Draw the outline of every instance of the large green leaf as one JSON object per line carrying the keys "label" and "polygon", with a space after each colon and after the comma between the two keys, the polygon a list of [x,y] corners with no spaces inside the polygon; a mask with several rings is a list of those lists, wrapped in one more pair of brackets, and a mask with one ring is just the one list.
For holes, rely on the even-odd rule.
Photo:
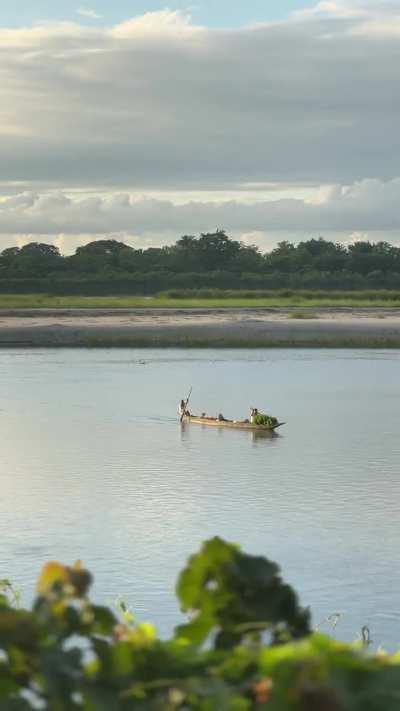
{"label": "large green leaf", "polygon": [[180,576],[177,585],[177,593],[181,602],[182,610],[191,614],[192,620],[177,629],[177,635],[188,639],[194,644],[198,645],[204,642],[213,630],[216,634],[215,645],[222,648],[232,647],[249,634],[257,635],[266,630],[272,630],[275,642],[303,636],[310,633],[309,612],[300,608],[295,591],[281,580],[278,566],[262,557],[243,554],[238,547],[227,543],[217,537],[204,543],[200,552],[189,559],[187,566]]}

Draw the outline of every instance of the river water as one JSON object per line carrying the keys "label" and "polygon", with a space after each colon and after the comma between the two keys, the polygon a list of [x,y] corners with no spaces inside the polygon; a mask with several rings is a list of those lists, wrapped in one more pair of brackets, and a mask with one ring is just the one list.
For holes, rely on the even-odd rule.
{"label": "river water", "polygon": [[[69,564],[80,558],[95,574],[94,595],[99,602],[112,603],[121,595],[142,620],[155,621],[162,635],[168,633],[181,617],[174,596],[174,581],[189,554],[195,551],[205,538],[217,535],[238,543],[248,552],[263,554],[280,563],[284,578],[298,590],[303,604],[311,607],[315,626],[336,612],[342,615],[334,634],[344,639],[356,639],[363,624],[369,625],[374,642],[388,649],[400,648],[400,470],[400,352],[359,350],[190,350],[9,350],[0,352],[0,475],[0,577],[10,577],[21,590],[28,605],[41,564],[52,558]],[[193,426],[180,427],[175,414],[179,400],[193,384],[192,410],[244,418],[252,405],[287,422],[277,437],[257,438],[250,433]],[[330,631],[329,623],[323,623],[322,630]]]}

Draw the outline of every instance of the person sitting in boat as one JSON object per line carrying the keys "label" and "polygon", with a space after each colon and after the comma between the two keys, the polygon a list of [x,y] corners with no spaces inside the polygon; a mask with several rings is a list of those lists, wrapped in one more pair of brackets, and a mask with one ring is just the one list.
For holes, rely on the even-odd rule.
{"label": "person sitting in boat", "polygon": [[253,424],[255,423],[255,419],[258,415],[258,409],[256,408],[251,408],[251,413],[250,420],[251,424]]}

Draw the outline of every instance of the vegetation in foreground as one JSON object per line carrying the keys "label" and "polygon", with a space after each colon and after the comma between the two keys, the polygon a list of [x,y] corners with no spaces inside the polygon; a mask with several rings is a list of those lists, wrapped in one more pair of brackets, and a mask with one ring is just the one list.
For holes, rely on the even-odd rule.
{"label": "vegetation in foreground", "polygon": [[319,238],[301,242],[296,245],[283,241],[273,250],[264,254],[254,245],[248,245],[232,239],[222,230],[213,233],[182,237],[173,245],[158,248],[136,249],[113,239],[95,241],[80,247],[70,256],[63,256],[54,245],[33,242],[23,246],[5,249],[0,255],[0,293],[42,293],[97,296],[109,294],[132,295],[150,295],[170,289],[278,289],[282,288],[299,289],[354,290],[361,289],[400,289],[400,248],[383,241],[374,243],[362,241],[346,246]]}
{"label": "vegetation in foreground", "polygon": [[39,579],[38,596],[31,611],[20,609],[9,582],[3,580],[0,600],[0,708],[4,711],[26,711],[36,708],[51,711],[117,711],[127,709],[149,711],[244,711],[254,709],[279,711],[398,711],[400,695],[400,657],[371,653],[361,644],[347,645],[311,632],[309,612],[301,607],[292,588],[282,581],[277,565],[261,557],[246,555],[237,547],[216,538],[205,543],[200,552],[192,557],[178,579],[177,592],[181,607],[187,618],[168,640],[160,640],[151,625],[138,623],[123,604],[119,613],[92,603],[87,595],[92,576],[78,564],[71,568],[57,563],[48,563]]}
{"label": "vegetation in foreground", "polygon": [[175,309],[208,309],[241,308],[347,308],[355,307],[366,308],[400,308],[400,291],[364,291],[342,292],[292,290],[260,291],[256,292],[224,290],[184,290],[180,292],[175,290],[152,296],[96,296],[58,295],[41,293],[13,294],[0,294],[0,309],[138,309],[154,308]]}

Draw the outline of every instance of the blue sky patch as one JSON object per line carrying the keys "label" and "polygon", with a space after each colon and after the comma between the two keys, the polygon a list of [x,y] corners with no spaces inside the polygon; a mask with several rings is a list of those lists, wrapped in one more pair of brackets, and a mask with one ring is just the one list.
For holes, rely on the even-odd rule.
{"label": "blue sky patch", "polygon": [[[121,0],[111,3],[107,0],[96,0],[92,2],[73,3],[69,0],[20,0],[16,4],[8,3],[8,7],[2,7],[0,11],[0,26],[18,26],[29,25],[42,21],[79,21],[86,24],[115,24],[146,12],[166,9],[188,11],[192,15],[194,22],[214,27],[231,27],[256,22],[280,19],[287,17],[293,11],[315,4],[306,0],[254,0],[247,3],[228,0],[173,0],[167,2],[135,0]],[[83,14],[78,13],[82,8]]]}

